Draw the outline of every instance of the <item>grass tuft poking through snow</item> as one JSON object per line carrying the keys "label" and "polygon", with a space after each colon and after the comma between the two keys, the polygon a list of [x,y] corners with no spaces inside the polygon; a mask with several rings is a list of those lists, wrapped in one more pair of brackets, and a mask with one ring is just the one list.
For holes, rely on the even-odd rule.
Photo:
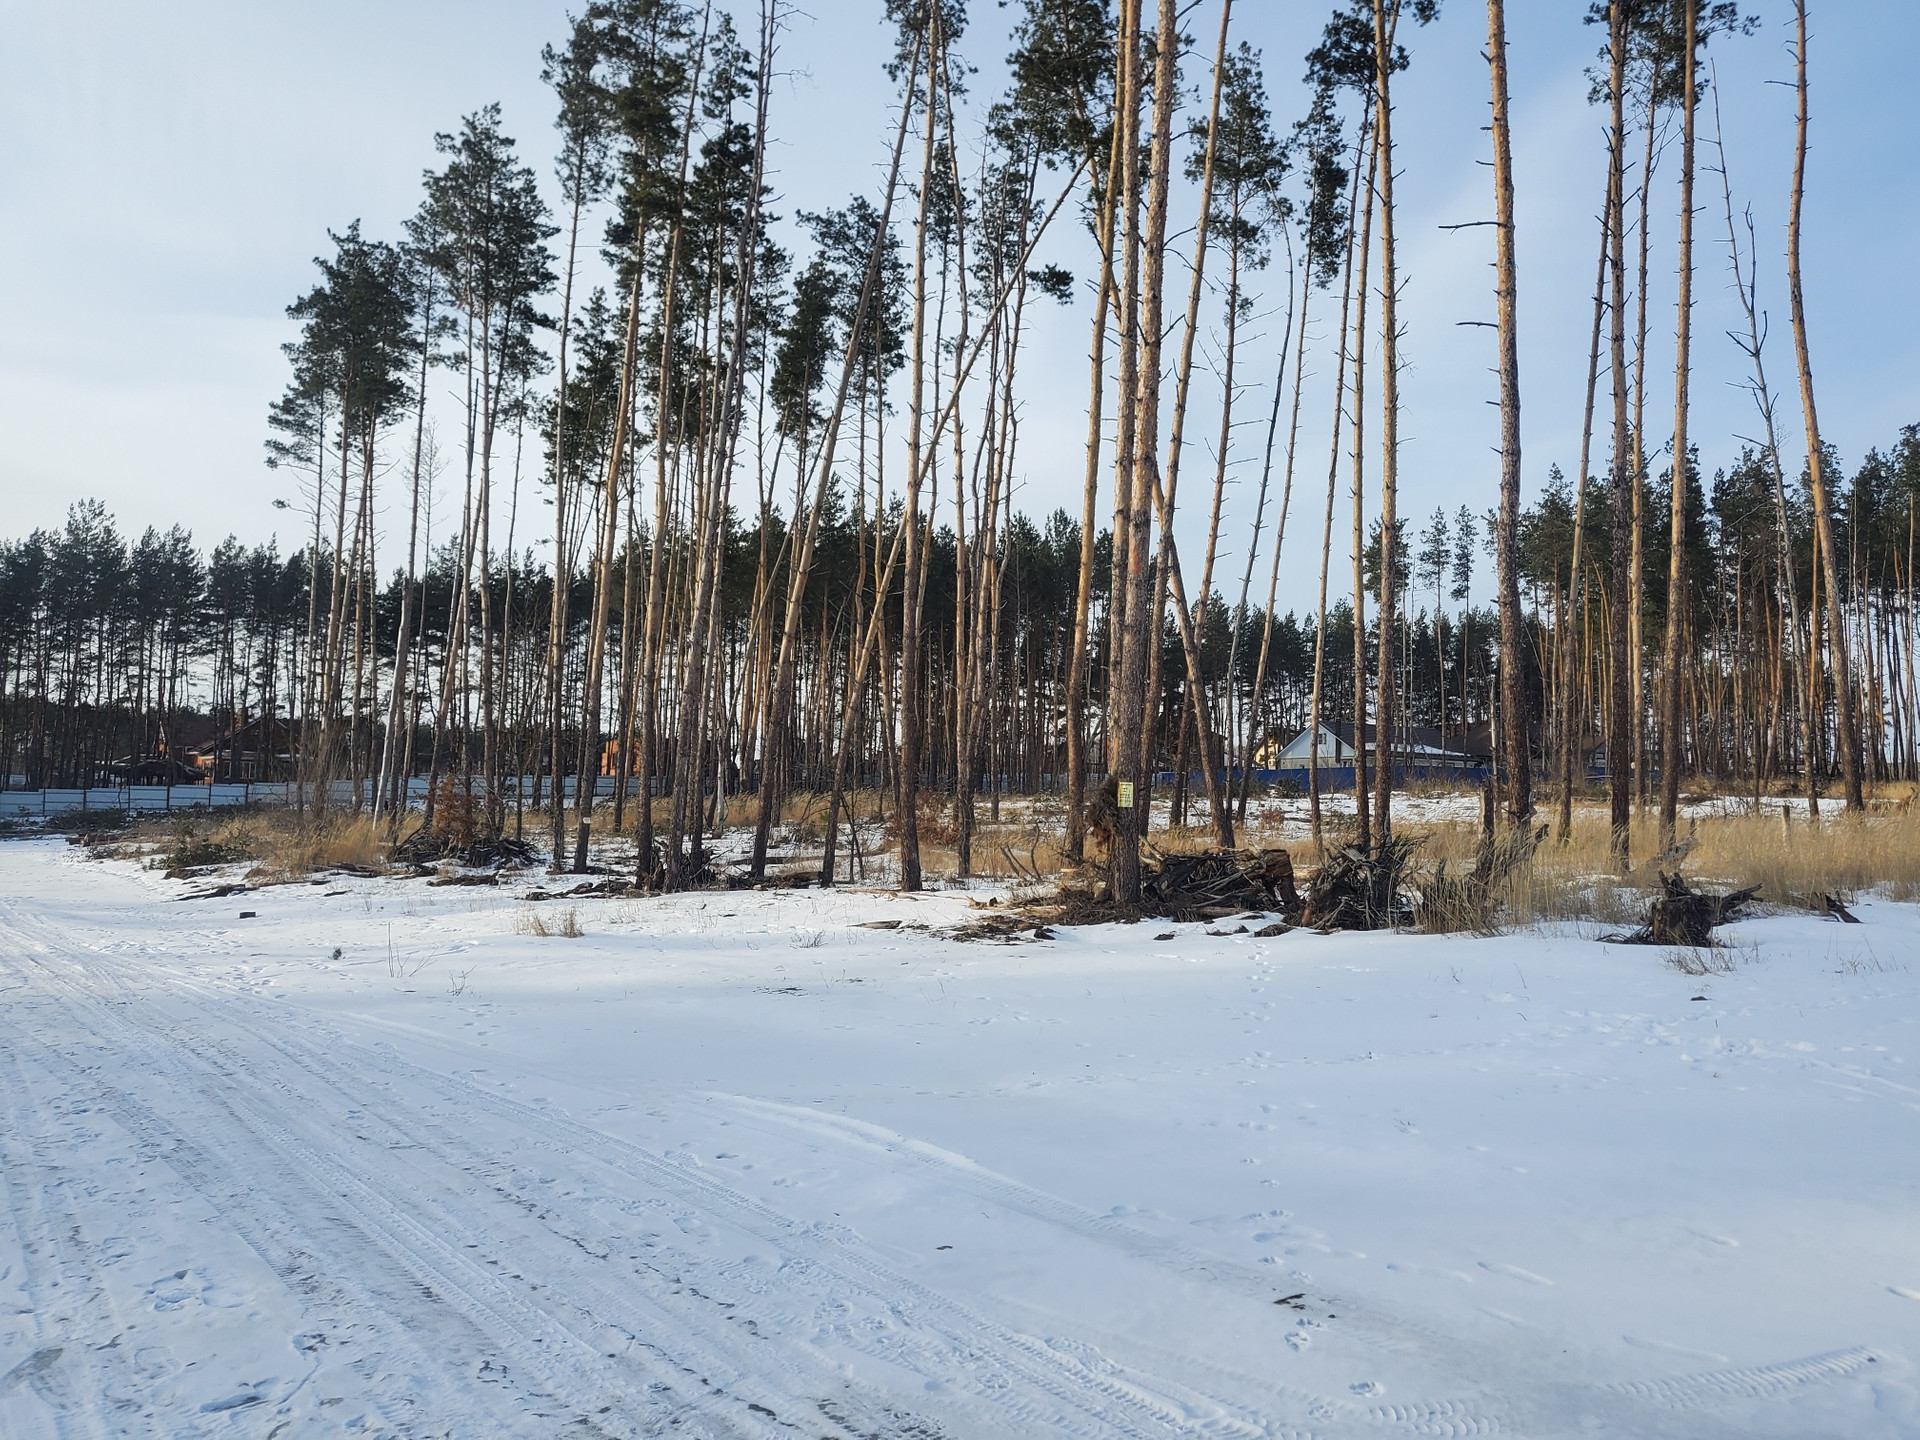
{"label": "grass tuft poking through snow", "polygon": [[556,919],[541,910],[538,904],[524,905],[516,914],[513,923],[514,934],[541,937],[582,938],[586,933],[580,922],[578,907],[569,907]]}

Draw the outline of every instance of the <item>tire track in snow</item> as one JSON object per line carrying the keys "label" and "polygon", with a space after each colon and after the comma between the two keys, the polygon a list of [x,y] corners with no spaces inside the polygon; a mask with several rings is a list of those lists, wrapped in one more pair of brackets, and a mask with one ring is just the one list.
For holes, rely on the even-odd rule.
{"label": "tire track in snow", "polygon": [[[367,1354],[350,1366],[365,1387],[365,1399],[391,1425],[453,1421],[456,1433],[502,1433],[514,1425],[515,1410],[478,1409],[457,1387],[418,1391],[422,1379],[446,1368],[448,1354],[493,1347],[483,1336],[435,1305],[413,1278],[366,1274],[381,1254],[370,1237],[337,1212],[315,1218],[297,1214],[284,1197],[301,1192],[285,1169],[263,1169],[259,1151],[214,1140],[222,1117],[202,1107],[191,1126],[181,1126],[130,1094],[95,1078],[93,1067],[37,1037],[34,1041],[53,1065],[64,1069],[62,1083],[108,1110],[148,1153],[171,1168],[190,1192],[214,1208],[221,1220],[266,1262],[297,1301],[316,1344],[363,1329],[374,1332],[361,1344]],[[166,1074],[165,1061],[147,1049],[132,1052]],[[342,1252],[356,1256],[355,1275],[333,1262]],[[169,1074],[175,1098],[190,1081]]]}
{"label": "tire track in snow", "polygon": [[[410,1064],[389,1047],[343,1045],[322,1025],[300,1015],[316,1039],[292,1030],[288,1013],[249,991],[168,974],[169,999],[198,997],[203,1016],[230,1026],[241,1010],[257,1023],[246,1042],[268,1044],[296,1069],[402,1127],[394,1133],[421,1147],[419,1164],[385,1157],[381,1165],[409,1164],[418,1175],[456,1167],[579,1255],[602,1239],[585,1214],[543,1201],[536,1183],[454,1127],[402,1099],[395,1085],[376,1098],[355,1066],[375,1067],[390,1079],[429,1088],[451,1108],[496,1122],[510,1141],[637,1181],[692,1214],[718,1218],[790,1255],[794,1282],[840,1284],[849,1298],[886,1302],[905,1323],[940,1334],[937,1346],[913,1354],[850,1331],[848,1347],[951,1380],[970,1360],[979,1370],[964,1379],[984,1392],[973,1404],[1004,1423],[983,1434],[1152,1435],[1183,1433],[1305,1435],[1269,1419],[1225,1415],[1204,1396],[1113,1361],[1095,1349],[1066,1363],[1062,1352],[1075,1347],[1016,1335],[893,1273],[856,1251],[853,1232],[794,1220],[673,1160],[460,1078]],[[1555,1387],[1584,1413],[1617,1418],[1621,1434],[1650,1418],[1647,1409],[1700,1411],[1846,1378],[1872,1362],[1869,1352],[1844,1351],[1799,1361],[1669,1380]],[[1370,1409],[1324,1401],[1313,1416],[1317,1433],[1462,1434],[1535,1431],[1537,1425],[1506,1423],[1466,1401],[1375,1403]],[[1127,1234],[1158,1246],[1156,1237],[997,1176],[999,1203],[1135,1254]],[[778,1318],[791,1288],[783,1282],[760,1300],[749,1276],[668,1244],[662,1246],[662,1264],[675,1259],[717,1296],[753,1292],[737,1308]],[[279,1098],[263,1112],[295,1124],[304,1088],[279,1066],[261,1066],[229,1047],[218,1062],[238,1085],[269,1084]],[[891,1407],[863,1416],[844,1407],[845,1394],[816,1402],[820,1414],[849,1433],[877,1437],[927,1436],[923,1421]],[[1420,1327],[1382,1319],[1381,1350],[1443,1357],[1459,1349]],[[1194,1278],[1220,1283],[1222,1265],[1258,1275],[1167,1241],[1160,1258]],[[427,1200],[437,1210],[430,1228],[446,1231],[448,1222],[481,1217],[470,1201],[463,1209],[443,1174]],[[1012,1359],[1047,1369],[1073,1396],[1070,1417],[1062,1413],[1058,1391],[1006,1365],[998,1347],[1002,1335],[1017,1340]],[[990,1326],[970,1354],[950,1347],[955,1319]],[[129,973],[134,957],[115,956],[109,964],[88,966],[88,984]],[[174,1026],[153,1041],[162,1052],[205,1040],[189,1028]],[[1142,1385],[1146,1393],[1122,1397],[1086,1383],[1095,1377],[1078,1372],[1096,1371],[1121,1392]],[[389,1177],[378,1168],[354,1170],[363,1184],[378,1185]],[[488,1239],[496,1248],[513,1242],[504,1225]],[[562,1275],[568,1288],[590,1272],[583,1267]],[[549,1287],[535,1308],[561,1304]],[[1027,1382],[1025,1403],[1003,1392]],[[49,949],[71,953],[73,943],[64,935]],[[932,1312],[919,1311],[917,1289],[931,1298]],[[325,1158],[344,1164],[360,1157],[329,1151]],[[1356,1312],[1354,1301],[1339,1301],[1342,1318]],[[1642,1425],[1637,1433],[1668,1433],[1663,1425]],[[582,1290],[597,1305],[599,1290]]]}
{"label": "tire track in snow", "polygon": [[[543,1152],[607,1166],[626,1178],[670,1195],[684,1206],[681,1218],[718,1219],[781,1252],[782,1308],[765,1293],[723,1302],[741,1319],[793,1328],[809,1313],[861,1304],[866,1314],[888,1317],[886,1327],[850,1322],[831,1327],[839,1344],[928,1381],[954,1382],[957,1373],[973,1372],[969,1397],[992,1412],[998,1425],[1058,1427],[1063,1416],[1032,1398],[1035,1391],[1083,1415],[1080,1425],[1054,1434],[1154,1436],[1183,1430],[1186,1397],[1170,1402],[1155,1383],[1115,1376],[993,1322],[857,1253],[852,1230],[795,1220],[697,1172],[549,1111],[535,1109],[462,1080],[412,1065],[384,1049],[363,1049],[343,1041],[340,1049],[419,1084],[437,1087],[450,1105],[465,1101],[525,1129],[528,1144]],[[511,1166],[475,1150],[463,1131],[443,1130],[427,1141],[414,1132],[416,1145],[435,1154],[469,1150],[465,1168],[494,1185],[550,1225],[563,1225],[567,1217],[512,1184]],[[738,1280],[703,1257],[675,1249],[657,1270],[673,1270],[683,1290],[709,1300],[706,1289],[739,1297]],[[569,1243],[591,1255],[589,1238],[556,1229]],[[748,1361],[764,1368],[775,1353],[761,1348]],[[1089,1393],[1106,1398],[1107,1407],[1088,1407]],[[835,1395],[835,1409],[845,1411],[849,1396]],[[282,1036],[275,1043],[282,1048],[304,1042]],[[614,1165],[606,1152],[618,1152],[625,1163]]]}
{"label": "tire track in snow", "polygon": [[[1004,1328],[852,1251],[853,1231],[792,1219],[681,1165],[546,1110],[535,1109],[461,1079],[407,1063],[387,1047],[362,1047],[330,1036],[324,1049],[278,1029],[286,1015],[262,1008],[250,1039],[267,1044],[323,1082],[346,1093],[341,1076],[365,1089],[364,1070],[343,1066],[340,1056],[353,1055],[368,1065],[440,1089],[452,1102],[464,1099],[493,1110],[492,1118],[519,1122],[532,1146],[577,1160],[584,1155],[604,1162],[609,1149],[627,1157],[623,1176],[678,1193],[694,1214],[726,1214],[760,1224],[755,1237],[781,1247],[802,1294],[853,1295],[878,1311],[899,1316],[901,1333],[934,1335],[938,1347],[909,1367],[924,1379],[952,1381],[956,1363],[986,1372],[973,1388],[1005,1418],[1027,1425],[1060,1423],[1058,1410],[1021,1401],[1017,1381],[1072,1409],[1085,1410],[1089,1391],[1123,1408],[1090,1411],[1083,1419],[1094,1428],[1056,1433],[1151,1435],[1180,1432],[1190,1407],[1218,1410],[1218,1403],[1188,1392],[1164,1398],[1158,1389],[1181,1387],[1116,1376],[1036,1339]],[[444,1131],[431,1143],[413,1134],[408,1148],[440,1155],[438,1147],[471,1149],[471,1123],[457,1131]],[[912,1362],[913,1357],[849,1328],[838,1337],[889,1362]],[[231,1004],[242,996],[172,976],[181,990]],[[178,1036],[201,1051],[222,1048],[204,1030]],[[1226,1433],[1267,1434],[1263,1422],[1226,1422]],[[689,1254],[682,1262],[691,1269],[709,1268],[711,1263]],[[866,1277],[864,1285],[835,1262],[849,1262]],[[918,1302],[911,1309],[900,1304],[902,1291]],[[1138,1430],[1128,1410],[1153,1427]],[[947,1324],[935,1326],[927,1317],[944,1313]],[[216,1024],[222,1018],[202,1005],[203,1015]],[[769,1356],[762,1350],[753,1357],[763,1366]]]}
{"label": "tire track in snow", "polygon": [[[94,1082],[98,1100],[177,1171],[304,1298],[312,1300],[317,1284],[337,1327],[348,1329],[374,1314],[388,1319],[376,1359],[396,1363],[412,1386],[420,1375],[449,1371],[448,1355],[471,1355],[480,1375],[511,1396],[599,1428],[613,1423],[617,1433],[649,1434],[666,1424],[722,1440],[779,1433],[749,1414],[742,1423],[714,1413],[655,1378],[636,1385],[509,1284],[477,1265],[383,1194],[377,1179],[298,1138],[286,1122],[258,1100],[260,1076],[221,1070],[211,1038],[174,1032],[168,1045],[122,1013],[135,1005],[103,1005],[70,977],[62,985],[69,1008],[86,1014],[98,1036],[123,1036],[117,1055],[173,1082],[167,1093],[176,1103],[191,1095],[190,1123],[180,1124],[128,1094]],[[450,1402],[476,1386],[441,1386],[450,1393],[415,1398],[406,1387],[379,1398],[381,1412],[394,1424],[430,1416],[435,1424],[470,1405]],[[525,1417],[471,1414],[458,1433],[510,1433]],[[356,1270],[379,1257],[387,1269],[370,1284],[345,1276],[332,1257],[353,1255]],[[252,1217],[267,1194],[279,1197],[282,1223],[263,1235]],[[72,1085],[87,1086],[86,1067],[40,1039],[49,1056],[72,1067]],[[286,1197],[313,1197],[325,1213],[301,1216]],[[539,1383],[524,1394],[513,1377],[524,1370]],[[428,1345],[396,1343],[399,1336],[431,1338]],[[345,1283],[321,1280],[329,1270]]]}
{"label": "tire track in snow", "polygon": [[1729,1368],[1681,1378],[1618,1382],[1604,1387],[1608,1392],[1680,1410],[1732,1400],[1768,1399],[1799,1388],[1850,1377],[1879,1362],[1879,1356],[1865,1347],[1855,1347],[1798,1360],[1762,1366]]}
{"label": "tire track in snow", "polygon": [[[308,1051],[304,1068],[350,1095],[356,1078],[339,1056],[357,1054],[511,1120],[530,1135],[574,1141],[568,1153],[613,1148],[622,1154],[629,1174],[677,1196],[701,1214],[724,1214],[737,1226],[781,1248],[801,1291],[829,1295],[855,1293],[878,1312],[896,1314],[902,1331],[933,1336],[934,1348],[919,1359],[850,1328],[840,1339],[933,1379],[954,1381],[956,1364],[972,1372],[971,1397],[1026,1433],[1043,1426],[1064,1435],[1153,1437],[1187,1431],[1188,1397],[1166,1398],[1151,1383],[1102,1373],[1034,1338],[1005,1329],[852,1250],[852,1232],[795,1221],[701,1175],[547,1111],[533,1109],[462,1080],[408,1064],[390,1053],[349,1046],[310,1047],[285,1033],[269,1036],[287,1017],[263,1012],[254,1039],[266,1039],[290,1059],[289,1042]],[[472,1265],[392,1206],[338,1154],[320,1154],[258,1113],[257,1090],[246,1091],[243,1080],[292,1091],[272,1075],[249,1074],[241,1060],[213,1091],[201,1096],[280,1156],[282,1174],[301,1189],[287,1162],[327,1186],[354,1211],[353,1229],[415,1272],[419,1281],[468,1298],[481,1322],[550,1356],[561,1347],[540,1326],[553,1323],[545,1311],[522,1309],[515,1317],[525,1328],[488,1310],[487,1299],[504,1305],[497,1278],[481,1272],[467,1289],[456,1276]],[[150,1072],[179,1074],[213,1064],[224,1048],[207,1034],[170,1027],[169,1045],[121,1012],[146,1011],[137,998],[113,1005],[97,995],[102,980],[126,994],[114,965],[95,965],[56,980],[73,1006],[91,1009],[96,1028],[126,1031]],[[1227,1422],[1225,1433],[1265,1434],[1264,1424]],[[182,987],[232,1003],[239,997],[191,985]],[[53,980],[52,962],[41,962],[42,975]],[[832,1402],[845,1408],[844,1384]],[[709,1263],[688,1256],[691,1269]]]}
{"label": "tire track in snow", "polygon": [[[0,1165],[4,1166],[5,1184],[40,1345],[8,1373],[5,1388],[28,1387],[52,1410],[61,1437],[105,1436],[131,1421],[143,1388],[133,1372],[127,1348],[120,1344],[124,1326],[85,1242],[81,1225],[68,1199],[64,1169],[53,1156],[18,1044],[1,1045],[7,1099],[5,1132],[0,1134]],[[8,1001],[8,1012],[37,1019],[37,1008],[16,997]]]}
{"label": "tire track in snow", "polygon": [[[1267,1304],[1281,1287],[1258,1267],[1203,1253],[1172,1238],[1155,1235],[1114,1216],[1099,1213],[989,1169],[968,1158],[864,1120],[821,1113],[769,1100],[715,1092],[714,1097],[743,1113],[844,1144],[859,1144],[940,1172],[946,1180],[1006,1210],[1039,1220],[1191,1281]],[[1240,1384],[1253,1385],[1283,1399],[1351,1419],[1409,1427],[1419,1434],[1472,1435],[1499,1433],[1503,1418],[1473,1399],[1450,1399],[1362,1412],[1345,1400],[1332,1400],[1266,1379],[1256,1379],[1211,1363],[1188,1361]],[[1352,1296],[1319,1296],[1320,1303],[1342,1317],[1343,1333],[1395,1355],[1415,1355],[1429,1360],[1456,1350],[1449,1337],[1408,1320],[1383,1318]],[[1441,1429],[1424,1429],[1430,1415],[1444,1416]]]}

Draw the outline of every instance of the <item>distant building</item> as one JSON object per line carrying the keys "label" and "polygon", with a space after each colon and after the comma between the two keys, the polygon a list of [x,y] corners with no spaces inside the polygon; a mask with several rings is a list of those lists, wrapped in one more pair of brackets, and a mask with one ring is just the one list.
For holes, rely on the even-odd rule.
{"label": "distant building", "polygon": [[[1399,728],[1389,736],[1388,752],[1395,765],[1416,771],[1475,771],[1490,765],[1492,755],[1448,742],[1436,728],[1414,725]],[[1352,722],[1323,722],[1319,728],[1317,764],[1321,767],[1341,769],[1353,766],[1356,759]],[[1261,767],[1279,770],[1308,769],[1315,765],[1314,733],[1305,729],[1284,744],[1272,749],[1270,761],[1264,748],[1257,760]],[[1376,725],[1364,726],[1363,746],[1370,764],[1374,762],[1379,748]]]}
{"label": "distant building", "polygon": [[294,775],[298,750],[296,729],[288,721],[272,715],[245,721],[222,734],[200,741],[190,748],[183,748],[182,755],[195,770],[196,778],[238,782],[286,780]]}

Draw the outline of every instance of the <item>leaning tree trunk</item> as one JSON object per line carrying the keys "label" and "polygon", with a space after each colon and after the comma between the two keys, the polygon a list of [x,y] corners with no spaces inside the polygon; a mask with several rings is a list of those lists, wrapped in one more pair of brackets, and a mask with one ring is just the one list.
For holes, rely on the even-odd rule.
{"label": "leaning tree trunk", "polygon": [[[1364,555],[1365,549],[1364,473],[1365,368],[1367,303],[1367,281],[1371,268],[1372,233],[1380,176],[1384,167],[1376,113],[1374,143],[1363,212],[1357,277],[1359,289],[1353,348],[1354,376],[1352,420],[1352,540],[1353,614],[1352,741],[1357,844],[1364,852],[1371,844],[1366,738],[1367,688]],[[1388,563],[1394,546],[1383,533],[1382,542],[1383,564]],[[1383,651],[1391,617],[1382,617]],[[1384,749],[1381,736],[1376,730],[1376,750]]]}
{"label": "leaning tree trunk", "polygon": [[1229,683],[1237,672],[1237,656],[1267,497],[1281,400],[1285,384],[1289,341],[1293,349],[1293,387],[1289,435],[1279,516],[1263,614],[1262,633],[1247,716],[1243,720],[1242,772],[1237,800],[1237,822],[1244,828],[1251,789],[1259,722],[1271,647],[1278,570],[1283,550],[1295,468],[1302,386],[1301,371],[1315,257],[1309,232],[1297,314],[1290,299],[1267,437],[1253,536],[1242,584],[1228,669]]}
{"label": "leaning tree trunk", "polygon": [[[1200,662],[1197,617],[1188,607],[1172,532],[1194,352],[1210,228],[1215,150],[1232,2],[1222,0],[1219,34],[1216,54],[1189,299],[1176,382],[1175,398],[1166,465],[1164,502],[1157,486],[1154,496],[1161,524],[1159,551],[1162,558],[1160,590],[1172,585],[1187,678],[1188,708],[1194,714],[1199,750],[1216,837],[1222,848],[1233,847],[1232,815],[1223,793],[1223,782],[1211,759],[1209,707]],[[1204,603],[1218,523],[1218,486],[1199,601]],[[1158,648],[1159,606],[1152,612],[1153,642]],[[1157,705],[1158,694],[1149,694],[1149,703]],[[1231,396],[1231,370],[1225,383]],[[1156,97],[1156,128],[1161,113]],[[1184,773],[1175,778],[1184,785]]]}
{"label": "leaning tree trunk", "polygon": [[[908,448],[909,464],[903,523],[907,525],[901,655],[900,742],[898,820],[902,889],[915,892],[923,886],[918,820],[918,790],[922,744],[920,629],[919,601],[925,564],[923,539],[918,521],[922,482],[937,436],[923,440],[927,290],[927,229],[934,174],[937,119],[936,55],[928,56],[921,182],[915,230],[915,254]],[[912,89],[909,85],[907,107],[911,107]],[[933,28],[929,11],[929,40]]]}
{"label": "leaning tree trunk", "polygon": [[1363,119],[1355,150],[1348,209],[1338,358],[1316,614],[1316,640],[1309,710],[1309,806],[1311,835],[1316,852],[1325,857],[1320,777],[1320,738],[1326,646],[1327,606],[1332,532],[1339,467],[1339,441],[1343,428],[1347,369],[1350,352],[1350,309],[1357,278],[1364,292],[1364,274],[1355,276],[1355,221],[1358,217],[1363,155],[1374,154],[1368,165],[1378,162],[1371,141],[1371,108]]}
{"label": "leaning tree trunk", "polygon": [[644,264],[644,230],[636,245],[634,271],[629,301],[613,441],[607,463],[590,634],[585,677],[585,694],[576,786],[576,836],[572,863],[573,873],[586,873],[593,802],[598,770],[596,753],[604,685],[604,669],[619,502],[620,475],[631,429],[630,418],[635,387],[639,305]]}
{"label": "leaning tree trunk", "polygon": [[1808,452],[1809,483],[1814,504],[1814,520],[1821,565],[1827,578],[1826,601],[1836,699],[1837,736],[1847,811],[1857,813],[1864,811],[1859,735],[1831,514],[1831,498],[1818,422],[1804,309],[1800,261],[1800,245],[1809,117],[1808,106],[1806,0],[1795,0],[1796,30],[1796,152],[1790,204],[1787,258],[1790,304]]}
{"label": "leaning tree trunk", "polygon": [[1067,759],[1067,859],[1076,865],[1084,860],[1086,827],[1086,743],[1085,704],[1093,567],[1094,530],[1098,492],[1107,319],[1114,282],[1113,249],[1117,208],[1112,194],[1121,130],[1116,124],[1108,170],[1107,195],[1100,209],[1101,268],[1090,353],[1090,394],[1079,557],[1066,693]]}
{"label": "leaning tree trunk", "polygon": [[565,689],[563,682],[571,570],[569,549],[566,456],[569,348],[572,310],[571,298],[576,269],[579,233],[584,199],[581,165],[576,164],[559,322],[553,450],[554,500],[554,552],[546,665],[549,678],[549,763],[551,772],[550,873],[560,873],[565,845],[565,762],[564,743]]}
{"label": "leaning tree trunk", "polygon": [[1624,161],[1624,89],[1626,81],[1628,24],[1622,0],[1615,0],[1609,10],[1609,96],[1611,104],[1608,207],[1611,229],[1610,353],[1613,408],[1613,430],[1610,485],[1613,513],[1613,593],[1609,616],[1610,665],[1608,744],[1611,854],[1615,867],[1623,872],[1629,867],[1634,736],[1637,718],[1632,709],[1630,590],[1634,578],[1631,561],[1635,485],[1628,420],[1628,390],[1625,361]]}
{"label": "leaning tree trunk", "polygon": [[[1391,64],[1399,7],[1397,0],[1374,0],[1375,112],[1380,153],[1379,198],[1381,233],[1381,310],[1383,411],[1381,501],[1380,635],[1376,703],[1376,735],[1375,808],[1381,841],[1391,838],[1391,800],[1394,776],[1392,743],[1396,677],[1392,634],[1397,612],[1397,457],[1399,409],[1396,251],[1394,231]],[[1496,140],[1503,113],[1497,84],[1495,108]],[[1503,422],[1506,409],[1505,348],[1503,332]],[[1504,81],[1503,62],[1497,60],[1499,80]]]}
{"label": "leaning tree trunk", "polygon": [[1683,643],[1686,610],[1685,507],[1687,489],[1691,327],[1693,184],[1695,167],[1697,0],[1680,0],[1684,11],[1683,90],[1683,136],[1679,238],[1679,285],[1676,372],[1676,396],[1670,514],[1668,591],[1663,665],[1660,835],[1663,846],[1674,843],[1682,757]]}
{"label": "leaning tree trunk", "polygon": [[[1572,624],[1577,623],[1578,601],[1583,590],[1585,506],[1597,388],[1602,323],[1605,306],[1605,282],[1610,249],[1610,221],[1603,215],[1596,281],[1589,364],[1575,504],[1572,555],[1567,594],[1568,624],[1563,642],[1570,652],[1573,648]],[[1557,838],[1563,845],[1571,842],[1573,793],[1576,761],[1585,720],[1584,706],[1576,715],[1578,669],[1563,656],[1561,667],[1561,786]]]}

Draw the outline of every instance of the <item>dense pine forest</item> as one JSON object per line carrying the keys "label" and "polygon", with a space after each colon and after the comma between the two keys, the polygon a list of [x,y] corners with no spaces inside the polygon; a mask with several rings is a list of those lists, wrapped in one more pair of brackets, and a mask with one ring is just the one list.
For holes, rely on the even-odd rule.
{"label": "dense pine forest", "polygon": [[[855,799],[889,816],[905,887],[921,885],[920,825],[936,815],[965,875],[975,827],[1010,794],[1058,794],[1071,858],[1098,844],[1119,898],[1134,893],[1150,814],[1233,840],[1281,744],[1361,720],[1381,741],[1357,757],[1358,840],[1391,834],[1395,794],[1424,747],[1491,770],[1506,824],[1533,825],[1604,794],[1622,861],[1636,804],[1672,831],[1683,785],[1861,806],[1876,781],[1920,778],[1914,608],[1920,425],[1881,437],[1851,465],[1820,428],[1799,258],[1812,83],[1804,3],[1791,14],[1797,137],[1786,235],[1758,234],[1720,146],[1710,53],[1748,40],[1756,23],[1725,0],[1603,0],[1564,9],[1596,42],[1593,277],[1582,454],[1522,495],[1520,314],[1527,234],[1516,224],[1503,3],[1486,0],[1485,150],[1500,478],[1470,502],[1418,516],[1399,509],[1401,287],[1395,203],[1395,96],[1439,0],[1337,0],[1310,55],[1263,55],[1235,36],[1233,1],[1018,0],[1004,94],[975,93],[965,0],[873,0],[892,36],[886,167],[836,207],[776,217],[766,158],[780,127],[774,72],[791,5],[594,0],[541,57],[561,140],[559,170],[544,187],[488,105],[442,134],[416,210],[376,237],[357,220],[329,235],[310,289],[291,299],[286,391],[264,418],[267,464],[297,488],[298,548],[201,545],[185,526],[129,538],[97,503],[74,504],[65,528],[0,543],[0,779],[26,788],[104,783],[113,766],[210,747],[215,778],[292,778],[313,798],[399,823],[408,776],[460,795],[484,828],[544,826],[556,864],[584,868],[594,834],[631,832],[646,884],[691,885],[728,800],[756,826],[756,875],[785,796],[826,796],[824,878]],[[1038,311],[1076,301],[1090,323],[1078,510],[1023,511],[1026,342]],[[1711,374],[1752,394],[1750,435],[1708,438],[1690,430],[1695,286],[1733,287],[1746,322]],[[1267,75],[1306,68],[1311,103],[1297,117],[1272,113]],[[1317,604],[1276,614],[1280,567],[1317,576]],[[1222,527],[1230,463],[1257,498],[1252,526]],[[1648,276],[1679,273],[1678,315],[1650,313]],[[1041,262],[1043,237],[1072,231],[1084,270]],[[1678,253],[1653,249],[1650,209],[1678,209]],[[1333,381],[1333,407],[1302,403],[1307,368]],[[1768,343],[1768,305],[1790,316],[1789,356]],[[1291,776],[1320,808],[1319,756]],[[455,426],[428,403],[453,387]],[[1258,316],[1260,374],[1242,352]],[[611,283],[584,283],[595,251]]]}

